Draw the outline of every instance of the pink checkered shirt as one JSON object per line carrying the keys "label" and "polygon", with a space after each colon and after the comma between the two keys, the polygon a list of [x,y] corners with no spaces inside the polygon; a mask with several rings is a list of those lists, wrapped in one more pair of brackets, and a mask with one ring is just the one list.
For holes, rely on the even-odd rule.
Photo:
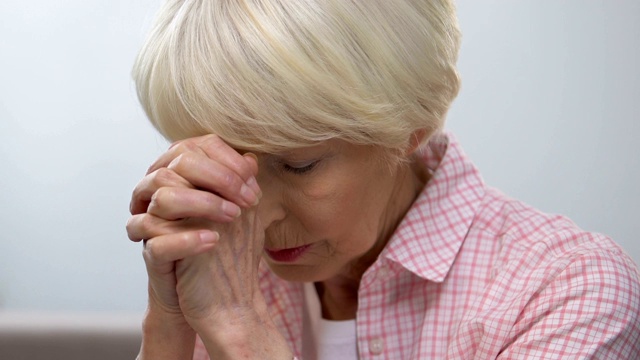
{"label": "pink checkered shirt", "polygon": [[[357,327],[357,343],[359,359],[640,359],[640,276],[637,268],[627,254],[608,237],[583,231],[566,217],[544,214],[485,185],[479,173],[450,134],[442,134],[432,139],[422,152],[422,157],[433,175],[374,264],[363,275],[358,294]],[[305,310],[303,284],[282,281],[263,266],[260,281],[275,322],[297,356],[301,357]],[[198,339],[194,360],[209,359],[202,344]]]}

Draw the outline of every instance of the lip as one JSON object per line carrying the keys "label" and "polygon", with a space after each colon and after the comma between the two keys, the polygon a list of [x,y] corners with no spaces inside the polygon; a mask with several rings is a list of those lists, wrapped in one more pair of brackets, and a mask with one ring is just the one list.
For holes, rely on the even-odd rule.
{"label": "lip", "polygon": [[264,249],[266,254],[273,260],[277,262],[288,263],[294,262],[302,256],[313,244],[307,244],[299,247],[275,250],[271,249]]}

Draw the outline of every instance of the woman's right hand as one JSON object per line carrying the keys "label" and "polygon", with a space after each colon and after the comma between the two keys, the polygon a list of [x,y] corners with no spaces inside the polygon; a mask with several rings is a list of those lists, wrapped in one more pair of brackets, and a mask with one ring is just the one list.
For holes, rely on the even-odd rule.
{"label": "woman's right hand", "polygon": [[[153,164],[133,191],[130,207],[131,217],[127,224],[128,237],[134,241],[146,240],[143,252],[149,278],[149,311],[181,318],[181,313],[176,290],[175,262],[182,259],[204,253],[214,247],[218,237],[217,233],[203,229],[203,222],[211,221],[222,223],[230,222],[239,216],[242,208],[247,208],[256,204],[262,194],[255,179],[258,169],[256,158],[251,154],[241,155],[218,137],[213,134],[176,142]],[[165,212],[167,202],[171,204],[171,213]]]}

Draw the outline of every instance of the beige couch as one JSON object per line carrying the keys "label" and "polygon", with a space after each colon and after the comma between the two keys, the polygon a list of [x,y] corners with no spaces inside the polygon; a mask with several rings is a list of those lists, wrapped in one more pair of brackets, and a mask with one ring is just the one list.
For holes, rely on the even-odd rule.
{"label": "beige couch", "polygon": [[64,313],[4,312],[0,310],[0,360],[37,360],[41,359],[54,360],[104,360],[135,359],[139,348],[141,337],[141,324],[142,314]]}

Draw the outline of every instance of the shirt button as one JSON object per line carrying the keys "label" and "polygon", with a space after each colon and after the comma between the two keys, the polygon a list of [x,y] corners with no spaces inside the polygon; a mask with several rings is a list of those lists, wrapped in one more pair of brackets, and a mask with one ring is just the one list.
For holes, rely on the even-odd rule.
{"label": "shirt button", "polygon": [[384,345],[383,344],[383,340],[380,338],[373,338],[369,343],[369,349],[372,354],[377,355],[382,353]]}

